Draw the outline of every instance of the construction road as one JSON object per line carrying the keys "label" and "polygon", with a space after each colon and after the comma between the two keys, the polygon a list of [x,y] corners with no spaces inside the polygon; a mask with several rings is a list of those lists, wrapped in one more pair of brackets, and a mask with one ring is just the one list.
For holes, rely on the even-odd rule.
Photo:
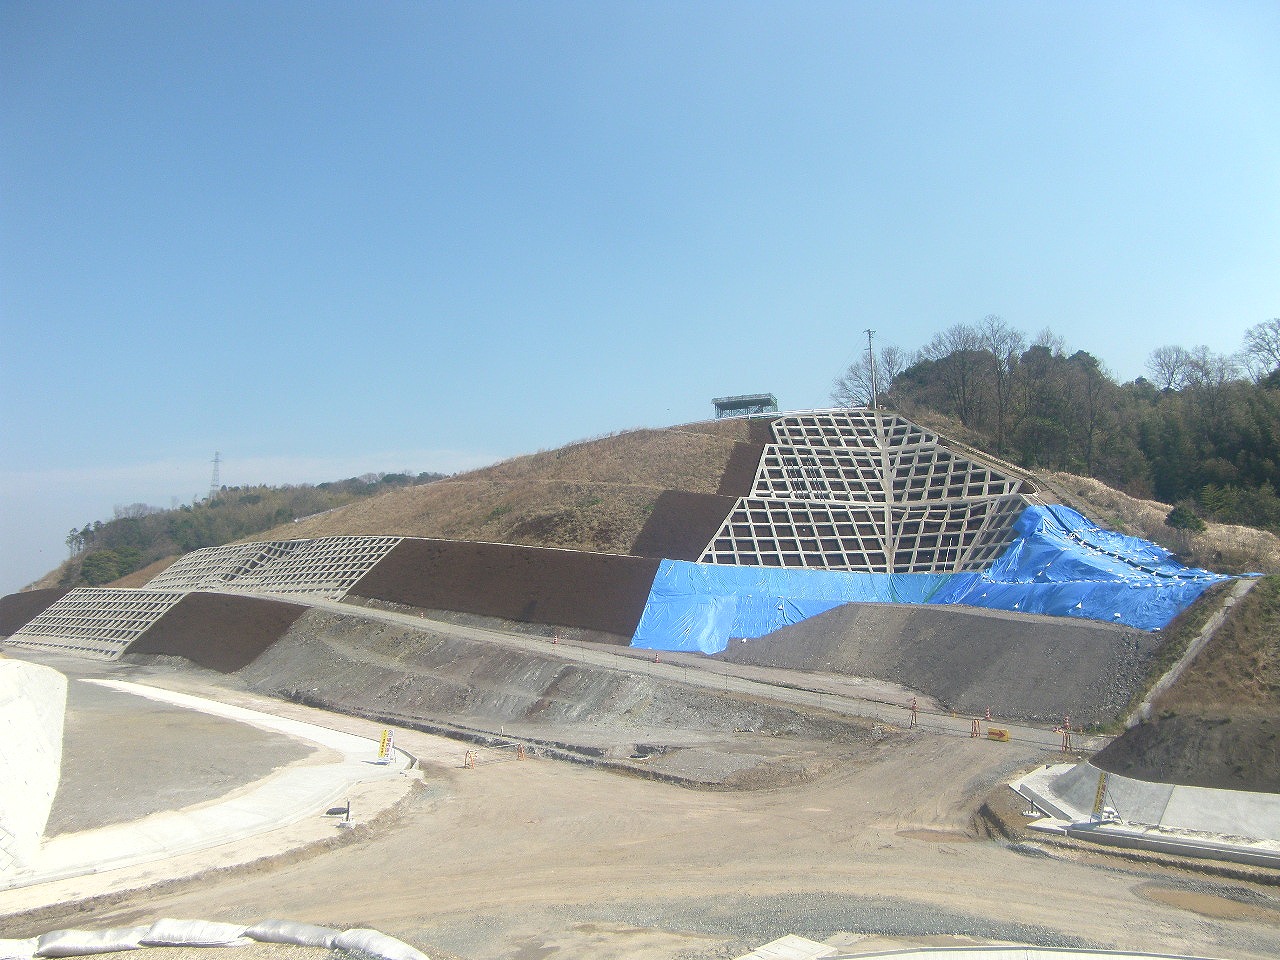
{"label": "construction road", "polygon": [[[889,684],[830,674],[799,674],[795,671],[733,664],[697,654],[659,651],[565,640],[554,643],[547,639],[332,601],[293,597],[289,599],[337,614],[385,622],[422,631],[431,631],[620,672],[646,675],[669,681],[791,706],[816,708],[838,715],[866,718],[903,727],[911,725],[911,692]],[[1010,740],[1057,752],[1063,748],[1063,735],[1058,729],[947,713],[925,696],[919,696],[915,725],[926,731],[972,738],[976,718],[980,736],[986,736],[989,727],[1008,731]],[[1103,748],[1112,738],[1072,733],[1071,749],[1093,753]],[[804,676],[805,685],[796,685],[799,676]]]}

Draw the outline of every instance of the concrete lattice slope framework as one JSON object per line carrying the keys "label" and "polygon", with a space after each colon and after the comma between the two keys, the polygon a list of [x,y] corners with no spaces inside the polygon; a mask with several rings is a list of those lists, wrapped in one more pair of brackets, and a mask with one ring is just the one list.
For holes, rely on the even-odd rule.
{"label": "concrete lattice slope framework", "polygon": [[303,595],[337,600],[401,541],[400,537],[329,537],[312,540],[276,541],[229,545],[193,551],[148,583],[150,589],[209,590],[278,595]]}
{"label": "concrete lattice slope framework", "polygon": [[102,588],[82,588],[67,594],[11,636],[6,643],[13,646],[46,649],[104,659],[115,659],[128,645],[139,637],[186,595],[181,591],[135,590]]}
{"label": "concrete lattice slope framework", "polygon": [[334,537],[325,539],[238,544],[195,551],[163,572],[143,589],[82,588],[69,593],[12,635],[7,643],[114,660],[167,614],[181,600],[194,591],[339,599],[401,540],[397,537]]}
{"label": "concrete lattice slope framework", "polygon": [[989,565],[1012,539],[1011,525],[1025,504],[1021,482],[943,448],[937,436],[899,417],[870,410],[818,412],[781,417],[771,423],[776,442],[765,446],[751,495],[740,499],[699,560],[705,563],[905,573],[942,573],[981,569]]}

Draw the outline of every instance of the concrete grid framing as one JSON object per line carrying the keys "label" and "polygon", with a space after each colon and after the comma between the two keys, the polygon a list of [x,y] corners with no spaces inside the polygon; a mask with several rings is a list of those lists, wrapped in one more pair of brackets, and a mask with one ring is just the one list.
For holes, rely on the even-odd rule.
{"label": "concrete grid framing", "polygon": [[309,596],[338,600],[366,573],[401,541],[401,537],[367,537],[349,536],[305,540],[260,542],[209,548],[191,553],[151,580],[147,587],[154,589],[209,590],[290,596]]}
{"label": "concrete grid framing", "polygon": [[81,588],[70,592],[8,638],[6,644],[52,650],[104,659],[114,659],[132,642],[139,637],[184,597],[185,592],[99,588]]}
{"label": "concrete grid framing", "polygon": [[948,572],[979,569],[992,563],[1012,537],[1011,525],[1026,502],[1020,492],[1022,482],[959,455],[941,445],[937,436],[896,415],[854,410],[791,415],[772,421],[776,443],[765,446],[750,497],[740,499],[699,560],[710,563],[886,572]]}

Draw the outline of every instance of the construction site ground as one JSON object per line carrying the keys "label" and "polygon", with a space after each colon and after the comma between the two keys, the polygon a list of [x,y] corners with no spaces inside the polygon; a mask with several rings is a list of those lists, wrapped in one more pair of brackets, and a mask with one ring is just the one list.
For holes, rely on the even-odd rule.
{"label": "construction site ground", "polygon": [[[431,623],[420,652],[445,651],[465,662],[482,644],[493,648],[479,668],[496,669],[507,661],[534,675],[545,656],[563,685],[586,670],[594,697],[617,697],[625,689],[650,712],[631,716],[602,710],[576,721],[553,695],[529,705],[530,692],[490,689],[486,704],[457,700],[451,720],[504,735],[503,708],[523,733],[585,749],[607,766],[548,759],[397,728],[397,745],[424,758],[422,780],[397,804],[357,830],[342,830],[320,810],[282,836],[259,837],[238,860],[219,849],[135,871],[132,883],[67,886],[47,903],[0,894],[0,931],[22,937],[56,928],[129,925],[168,916],[247,922],[275,916],[338,927],[371,926],[415,944],[435,958],[730,958],[789,932],[866,949],[914,943],[1010,942],[1233,957],[1280,956],[1280,887],[1259,880],[1229,879],[1101,854],[992,837],[977,814],[992,799],[1006,822],[1019,820],[1018,802],[1002,784],[1016,772],[1059,759],[1050,728],[1006,743],[968,737],[969,718],[927,713],[934,727],[908,730],[900,686],[772,668],[745,668],[689,656],[658,657],[615,647],[569,644],[449,624]],[[75,692],[70,700],[64,769],[70,791],[55,809],[63,831],[168,805],[206,803],[290,764],[312,762],[320,751],[262,731],[213,728],[208,716]],[[314,609],[250,667],[226,676],[166,658],[112,664],[62,658],[75,689],[83,676],[107,676],[170,688],[377,737],[384,724],[263,696],[272,670],[284,686],[303,680],[307,663],[335,682],[338,663],[370,682],[384,665],[376,641],[351,645],[347,611]],[[681,702],[721,709],[719,725],[680,729]],[[648,740],[663,741],[668,754],[618,755]],[[95,780],[121,793],[95,815]],[[668,757],[674,764],[667,780],[645,776],[647,767]],[[405,626],[384,610],[382,638]],[[333,681],[330,699],[351,696]],[[349,706],[370,712],[364,696]],[[158,735],[137,736],[140,723]]]}

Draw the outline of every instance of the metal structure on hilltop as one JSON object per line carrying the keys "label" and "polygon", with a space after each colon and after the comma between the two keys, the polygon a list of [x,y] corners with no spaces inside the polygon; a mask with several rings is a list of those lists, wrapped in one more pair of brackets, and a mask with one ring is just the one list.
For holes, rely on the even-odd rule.
{"label": "metal structure on hilltop", "polygon": [[717,398],[713,399],[716,419],[758,415],[779,412],[777,397],[770,393]]}

